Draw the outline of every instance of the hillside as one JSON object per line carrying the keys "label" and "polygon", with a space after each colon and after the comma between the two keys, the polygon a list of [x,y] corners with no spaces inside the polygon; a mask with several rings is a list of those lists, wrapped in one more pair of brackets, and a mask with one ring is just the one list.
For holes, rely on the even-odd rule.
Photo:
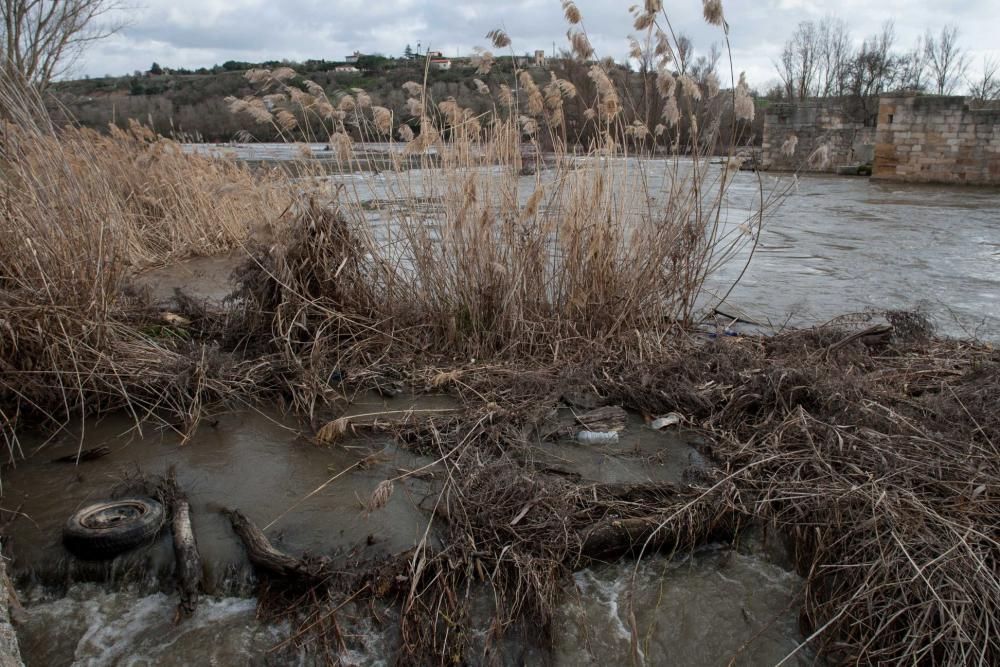
{"label": "hillside", "polygon": [[[155,65],[145,73],[57,82],[52,88],[58,104],[53,105],[53,112],[64,122],[71,118],[83,126],[106,132],[110,123],[123,127],[133,118],[150,125],[159,133],[191,141],[222,142],[237,140],[272,141],[280,139],[278,129],[268,124],[255,124],[242,116],[231,113],[224,99],[230,96],[242,98],[256,91],[244,75],[253,68],[291,67],[299,74],[289,82],[305,91],[307,80],[320,85],[331,100],[354,89],[367,90],[374,104],[393,110],[395,127],[413,120],[406,108],[406,96],[401,87],[408,81],[424,81],[425,61],[362,56],[356,65],[357,72],[336,71],[347,63],[326,61],[245,63],[233,62],[194,71],[165,69]],[[478,76],[494,91],[499,83],[512,83],[514,64],[510,57],[499,57],[489,75],[477,75],[475,67],[466,59],[451,59],[451,69],[426,68],[429,97],[437,102],[453,98],[463,107],[487,115],[495,109],[494,101],[478,92],[475,81]],[[586,144],[593,132],[583,116],[589,100],[594,99],[593,83],[587,75],[589,65],[567,58],[551,59],[547,66],[528,69],[539,84],[548,83],[552,72],[573,83],[581,94],[565,107],[568,136]],[[647,118],[646,123],[651,128],[658,122],[659,108],[642,106],[647,97],[642,75],[619,65],[610,65],[610,73],[624,101],[631,120]],[[752,128],[753,142],[759,144],[760,120]],[[721,136],[723,145],[728,144],[728,136]]]}

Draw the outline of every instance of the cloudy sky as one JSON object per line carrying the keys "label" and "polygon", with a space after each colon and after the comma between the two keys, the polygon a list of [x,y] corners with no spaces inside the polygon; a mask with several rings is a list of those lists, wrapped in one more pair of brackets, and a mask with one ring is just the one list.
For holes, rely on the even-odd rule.
{"label": "cloudy sky", "polygon": [[[468,54],[474,46],[486,44],[485,33],[496,27],[504,27],[513,39],[516,52],[565,47],[565,28],[558,0],[281,0],[128,0],[134,8],[126,15],[127,27],[118,34],[93,46],[77,64],[71,74],[97,76],[146,70],[154,60],[164,66],[195,68],[233,60],[243,61],[324,59],[337,60],[354,51],[399,56],[407,44],[454,54]],[[894,20],[899,47],[908,48],[924,30],[952,22],[959,27],[962,45],[978,70],[985,56],[1000,57],[996,33],[1000,23],[1000,2],[993,0],[724,0],[736,70],[746,70],[752,84],[762,88],[776,77],[771,63],[799,20],[818,19],[831,13],[847,21],[857,41],[876,31],[885,20]],[[578,0],[586,28],[599,55],[623,59],[627,51],[626,37],[633,31],[627,7],[642,0]],[[674,0],[668,3],[675,28],[690,35],[703,51],[722,38],[721,31],[702,22],[700,0]]]}

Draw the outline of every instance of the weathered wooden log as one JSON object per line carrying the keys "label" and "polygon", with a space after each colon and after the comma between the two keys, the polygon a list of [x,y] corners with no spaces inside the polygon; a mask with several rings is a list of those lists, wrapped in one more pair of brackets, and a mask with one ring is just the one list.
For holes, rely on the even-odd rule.
{"label": "weathered wooden log", "polygon": [[172,521],[173,543],[178,579],[178,587],[180,598],[178,609],[178,617],[185,618],[192,616],[197,606],[202,576],[202,566],[191,522],[190,504],[184,495],[176,492],[171,504],[172,508]]}
{"label": "weathered wooden log", "polygon": [[602,559],[626,555],[637,555],[641,552],[650,553],[697,544],[718,539],[727,539],[733,535],[734,524],[730,512],[721,512],[713,518],[698,526],[694,533],[669,522],[664,523],[666,517],[661,514],[651,516],[601,521],[583,532],[581,554],[589,558]]}
{"label": "weathered wooden log", "polygon": [[321,580],[329,574],[327,563],[321,560],[316,561],[296,558],[277,549],[272,545],[263,532],[238,510],[233,509],[224,511],[234,530],[242,541],[252,564],[273,576],[290,579],[296,579],[312,582]]}
{"label": "weathered wooden log", "polygon": [[577,424],[570,427],[573,431],[582,429],[593,431],[620,431],[625,428],[627,413],[621,406],[605,406],[576,416]]}

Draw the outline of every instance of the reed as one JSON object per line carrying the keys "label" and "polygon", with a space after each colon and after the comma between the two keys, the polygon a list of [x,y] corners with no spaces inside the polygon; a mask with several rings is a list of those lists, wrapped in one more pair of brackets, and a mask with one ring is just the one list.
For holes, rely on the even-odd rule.
{"label": "reed", "polygon": [[59,425],[73,416],[127,405],[139,419],[163,407],[194,422],[206,390],[222,396],[229,391],[203,371],[220,360],[189,341],[152,334],[147,326],[161,321],[131,280],[140,268],[196,254],[224,252],[245,241],[254,225],[267,225],[291,202],[290,189],[279,179],[263,180],[239,165],[184,154],[180,146],[134,124],[129,131],[112,130],[110,137],[71,127],[58,129],[49,124],[42,100],[28,87],[7,77],[0,81],[0,104],[6,112],[0,128],[0,170],[4,175],[0,197],[0,431],[14,453],[17,429],[28,416]]}

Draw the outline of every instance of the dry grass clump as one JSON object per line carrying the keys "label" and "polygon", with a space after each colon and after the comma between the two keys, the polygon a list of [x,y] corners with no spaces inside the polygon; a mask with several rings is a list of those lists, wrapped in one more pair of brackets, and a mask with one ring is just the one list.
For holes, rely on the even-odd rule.
{"label": "dry grass clump", "polygon": [[165,325],[129,285],[135,268],[193,254],[224,251],[246,240],[252,224],[271,221],[290,200],[290,191],[275,183],[262,183],[239,165],[183,155],[178,145],[154,136],[137,125],[106,137],[73,128],[57,130],[48,124],[41,101],[29,90],[6,78],[0,80],[0,100],[5,110],[0,147],[0,170],[4,175],[0,201],[0,431],[11,446],[22,412],[61,423],[72,416],[127,405],[139,420],[161,407],[193,423],[203,403],[226,395],[236,387],[252,388],[261,373],[242,374],[239,362],[192,339],[182,327]]}
{"label": "dry grass clump", "polygon": [[603,387],[635,406],[652,411],[679,410],[692,418],[712,441],[711,454],[721,463],[738,492],[733,509],[783,528],[794,538],[798,566],[808,582],[803,620],[811,639],[829,658],[852,663],[994,664],[1000,653],[994,632],[1000,576],[1000,543],[993,528],[1000,519],[1000,505],[994,491],[1000,483],[1000,423],[994,410],[1000,391],[1000,356],[988,346],[922,338],[869,349],[860,340],[838,349],[851,332],[834,328],[786,335],[770,340],[735,339],[691,350],[684,356],[645,372],[644,389],[625,379]]}
{"label": "dry grass clump", "polygon": [[[334,180],[329,191],[330,208],[349,226],[370,269],[357,278],[317,281],[305,272],[330,273],[330,265],[309,264],[295,276],[279,277],[290,300],[285,310],[297,311],[297,293],[311,300],[363,305],[361,312],[340,308],[323,319],[309,315],[296,334],[341,329],[346,315],[389,325],[394,341],[402,328],[412,347],[478,358],[511,357],[553,358],[584,346],[647,345],[691,324],[707,300],[701,289],[707,277],[746,245],[761,224],[765,201],[742,215],[727,211],[725,201],[734,170],[710,164],[719,140],[718,80],[696,82],[675,72],[679,48],[662,7],[647,7],[649,38],[639,54],[653,63],[665,123],[653,131],[630,105],[607,62],[578,62],[584,74],[579,84],[516,63],[510,80],[484,66],[494,58],[484,50],[478,76],[469,83],[492,102],[492,110],[480,114],[451,98],[435,100],[432,89],[411,80],[403,85],[410,117],[395,118],[359,89],[333,92],[285,70],[256,70],[246,75],[257,94],[230,101],[233,111],[281,126],[278,110],[295,117],[301,137],[329,142],[331,157],[343,167],[360,170],[365,186]],[[588,109],[589,146],[573,146],[567,138],[566,104]],[[289,252],[288,265],[296,263],[300,242],[337,244],[336,235],[295,232],[270,252]],[[571,29],[569,40],[585,61],[591,51],[577,6],[563,3]],[[352,140],[389,142],[390,164],[374,164],[369,153],[351,151]],[[737,118],[753,112],[746,87],[731,81]],[[657,153],[667,156],[654,174],[644,162],[630,159]],[[511,47],[511,35],[495,30],[488,35],[496,49]],[[315,212],[292,223],[308,231],[316,225]],[[334,291],[327,296],[313,290],[323,285]],[[344,259],[334,248],[335,268]]]}

